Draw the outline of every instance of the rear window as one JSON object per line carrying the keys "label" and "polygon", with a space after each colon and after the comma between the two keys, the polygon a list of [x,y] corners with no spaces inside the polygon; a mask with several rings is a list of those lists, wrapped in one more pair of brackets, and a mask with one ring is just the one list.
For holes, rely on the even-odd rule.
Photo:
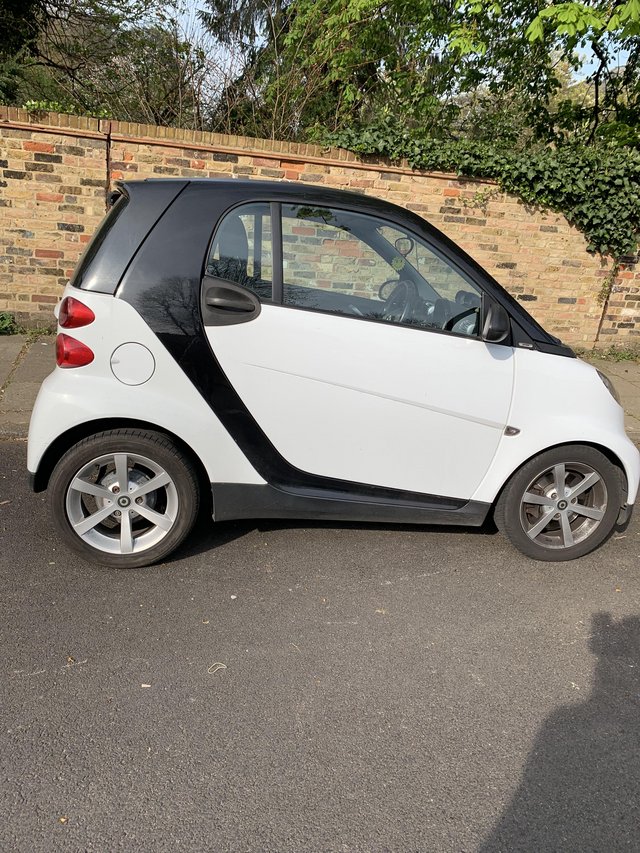
{"label": "rear window", "polygon": [[70,282],[75,287],[81,288],[86,275],[94,259],[104,242],[108,234],[118,219],[124,211],[129,201],[128,196],[120,193],[115,202],[106,215],[99,226],[92,239],[87,246],[76,267]]}

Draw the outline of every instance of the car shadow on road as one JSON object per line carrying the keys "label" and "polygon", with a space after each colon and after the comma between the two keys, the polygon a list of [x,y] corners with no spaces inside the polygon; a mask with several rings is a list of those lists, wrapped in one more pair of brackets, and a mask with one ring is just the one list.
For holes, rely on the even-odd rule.
{"label": "car shadow on road", "polygon": [[520,785],[490,834],[479,848],[479,853],[560,851],[564,852],[639,850],[640,840],[640,616],[627,617],[616,621],[607,612],[593,615],[590,648],[597,657],[592,691],[584,702],[561,707],[547,718],[539,731],[525,767]]}
{"label": "car shadow on road", "polygon": [[208,552],[244,536],[255,530],[263,532],[293,529],[332,530],[356,530],[410,532],[414,533],[479,535],[490,536],[497,534],[497,529],[492,519],[487,519],[480,527],[441,525],[396,524],[391,523],[322,521],[310,520],[256,519],[219,522],[212,522],[211,518],[200,517],[196,527],[185,543],[173,554],[166,559],[167,563]]}

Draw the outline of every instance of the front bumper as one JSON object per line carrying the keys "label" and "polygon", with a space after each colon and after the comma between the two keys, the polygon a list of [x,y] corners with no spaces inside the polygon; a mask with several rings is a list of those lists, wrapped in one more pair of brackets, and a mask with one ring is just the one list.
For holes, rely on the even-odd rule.
{"label": "front bumper", "polygon": [[616,525],[619,527],[626,527],[629,523],[633,514],[634,504],[626,504],[621,507],[617,520]]}

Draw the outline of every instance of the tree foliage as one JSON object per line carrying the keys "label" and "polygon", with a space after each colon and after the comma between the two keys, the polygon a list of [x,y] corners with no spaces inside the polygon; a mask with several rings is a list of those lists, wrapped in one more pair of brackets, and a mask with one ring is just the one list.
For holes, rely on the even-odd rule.
{"label": "tree foliage", "polygon": [[11,57],[22,49],[31,45],[38,34],[41,25],[46,16],[46,8],[44,0],[0,0],[0,60],[5,60]]}
{"label": "tree foliage", "polygon": [[[557,64],[562,61],[578,72],[587,61],[595,60],[595,67],[588,79],[592,96],[586,100],[575,97],[555,98],[555,109],[550,111],[548,100],[534,105],[544,115],[547,138],[571,137],[590,142],[599,134],[600,125],[608,123],[603,135],[611,139],[621,138],[625,145],[629,140],[628,126],[640,120],[640,79],[639,75],[640,49],[640,0],[576,2],[551,3],[542,7],[516,1],[509,4],[502,4],[493,0],[475,0],[453,27],[453,43],[462,53],[491,58],[492,41],[490,35],[508,19],[516,23],[531,51],[541,51]],[[561,88],[557,76],[552,86]],[[464,9],[463,0],[458,0],[458,9]],[[619,57],[626,57],[622,66]]]}
{"label": "tree foliage", "polygon": [[[39,0],[31,5],[33,14],[1,18],[16,27],[12,49],[5,47],[0,66],[0,94],[5,102],[54,106],[64,111],[116,117],[126,120],[192,126],[200,124],[201,93],[204,64],[202,53],[181,34],[177,20],[178,6],[160,0]],[[4,10],[16,0],[1,0]]]}
{"label": "tree foliage", "polygon": [[250,49],[254,46],[256,39],[262,37],[268,40],[273,36],[270,31],[270,23],[279,19],[291,0],[204,0],[205,8],[198,13],[203,24],[221,43],[231,47],[243,45]]}
{"label": "tree foliage", "polygon": [[[439,137],[482,137],[482,118],[486,116],[492,141],[502,125],[508,145],[515,143],[514,132],[522,134],[522,148],[533,139],[547,142],[570,137],[582,142],[591,141],[602,122],[638,123],[640,115],[639,53],[640,1],[548,4],[541,9],[539,0],[444,0],[294,0],[289,9],[291,23],[286,46],[297,53],[303,71],[322,67],[324,80],[336,90],[335,129],[350,126],[354,119],[364,125],[393,114],[402,126],[426,128]],[[593,56],[598,62],[589,82],[595,96],[587,104],[569,86],[563,91],[562,70],[579,71]],[[628,56],[623,69],[618,66],[620,56]]]}

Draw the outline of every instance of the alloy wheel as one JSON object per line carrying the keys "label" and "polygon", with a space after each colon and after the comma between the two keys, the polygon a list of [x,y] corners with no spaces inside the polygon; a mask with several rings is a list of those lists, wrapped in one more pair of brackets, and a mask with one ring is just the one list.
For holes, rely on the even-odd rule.
{"label": "alloy wheel", "polygon": [[106,553],[119,555],[136,554],[152,548],[165,538],[174,525],[179,511],[178,491],[172,478],[162,466],[147,457],[135,453],[115,452],[96,457],[86,464],[72,477],[66,493],[65,506],[67,516],[73,532],[90,546]]}
{"label": "alloy wheel", "polygon": [[521,498],[520,519],[523,530],[531,541],[546,549],[567,549],[585,541],[597,530],[605,516],[608,504],[608,493],[604,478],[590,465],[579,462],[560,462],[542,470],[532,479]]}

